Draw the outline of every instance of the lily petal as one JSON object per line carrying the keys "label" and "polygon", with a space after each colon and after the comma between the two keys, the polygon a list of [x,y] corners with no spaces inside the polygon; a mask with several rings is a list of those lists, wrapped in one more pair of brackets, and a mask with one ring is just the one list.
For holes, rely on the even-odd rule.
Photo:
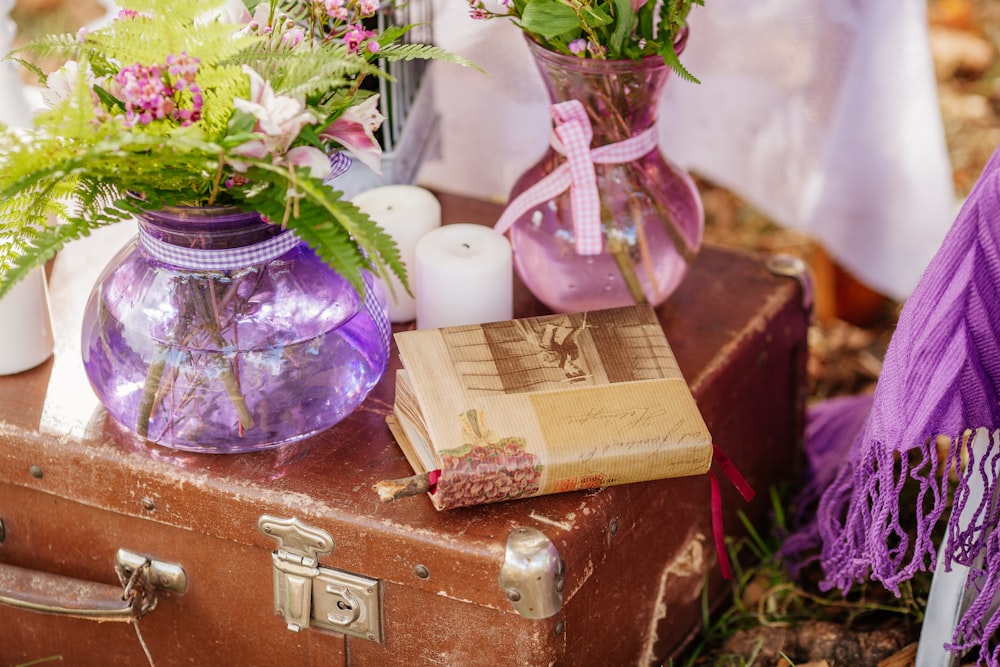
{"label": "lily petal", "polygon": [[331,165],[329,157],[322,151],[317,148],[310,146],[301,146],[290,149],[286,155],[286,162],[294,166],[307,167],[310,171],[310,175],[314,178],[323,180],[327,178],[331,172]]}
{"label": "lily petal", "polygon": [[[242,144],[231,151],[230,155],[256,159],[263,159],[268,153],[268,148],[262,140],[252,140]],[[245,173],[249,167],[248,163],[230,158],[227,162],[239,173]]]}
{"label": "lily petal", "polygon": [[376,173],[381,175],[381,164],[382,147],[373,135],[385,118],[378,110],[378,95],[373,95],[360,104],[349,107],[343,114],[320,133],[320,138],[336,142]]}

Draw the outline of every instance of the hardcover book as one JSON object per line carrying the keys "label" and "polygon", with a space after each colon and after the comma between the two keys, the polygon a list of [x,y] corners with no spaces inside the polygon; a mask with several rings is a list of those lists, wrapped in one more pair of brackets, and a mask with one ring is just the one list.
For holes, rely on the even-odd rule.
{"label": "hardcover book", "polygon": [[441,510],[581,489],[707,473],[712,461],[711,437],[652,308],[643,305],[581,313],[552,315],[483,324],[401,332],[395,335],[403,368],[397,373],[394,409],[386,422],[417,475],[411,478],[381,482],[375,486],[384,502],[427,490],[435,507]]}

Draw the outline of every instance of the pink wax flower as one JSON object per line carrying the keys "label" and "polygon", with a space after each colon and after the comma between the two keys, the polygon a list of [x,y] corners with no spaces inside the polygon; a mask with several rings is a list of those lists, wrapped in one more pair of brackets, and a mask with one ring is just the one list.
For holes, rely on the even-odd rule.
{"label": "pink wax flower", "polygon": [[153,121],[169,118],[174,110],[173,89],[165,80],[161,66],[156,65],[146,66],[138,63],[124,68],[114,77],[125,106],[125,122],[130,126],[138,124],[147,125]]}
{"label": "pink wax flower", "polygon": [[358,0],[358,12],[363,17],[367,17],[374,16],[380,7],[380,3],[379,0]]}
{"label": "pink wax flower", "polygon": [[324,0],[324,4],[327,15],[333,19],[346,22],[349,18],[350,15],[345,0]]}
{"label": "pink wax flower", "polygon": [[363,25],[358,24],[349,26],[347,31],[344,36],[343,40],[347,47],[348,52],[353,54],[359,52],[362,44],[369,40],[374,39],[377,35],[374,31],[366,30]]}

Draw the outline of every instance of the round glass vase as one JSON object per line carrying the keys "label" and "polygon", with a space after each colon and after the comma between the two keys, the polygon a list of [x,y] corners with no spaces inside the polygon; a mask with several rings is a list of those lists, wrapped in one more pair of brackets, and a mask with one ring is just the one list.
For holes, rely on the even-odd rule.
{"label": "round glass vase", "polygon": [[82,335],[83,362],[91,385],[112,417],[144,438],[169,448],[207,453],[236,453],[265,449],[304,438],[332,426],[358,407],[388,367],[390,330],[383,296],[369,285],[365,298],[293,235],[251,213],[227,207],[179,207],[147,212],[139,216],[139,235],[113,258],[97,281],[85,310]]}
{"label": "round glass vase", "polygon": [[[659,305],[679,286],[701,245],[705,217],[700,195],[689,174],[665,158],[654,139],[651,150],[628,162],[594,165],[600,208],[602,249],[599,255],[578,255],[569,190],[537,204],[513,222],[510,231],[515,270],[532,294],[555,312],[576,312],[644,303]],[[639,60],[597,60],[569,56],[551,51],[528,39],[528,44],[553,104],[577,99],[585,109],[593,130],[592,150],[629,139],[655,126],[660,94],[671,70],[658,55]],[[514,183],[510,202],[564,164],[567,159],[550,146],[543,156]],[[685,31],[675,47],[680,54],[686,39]]]}

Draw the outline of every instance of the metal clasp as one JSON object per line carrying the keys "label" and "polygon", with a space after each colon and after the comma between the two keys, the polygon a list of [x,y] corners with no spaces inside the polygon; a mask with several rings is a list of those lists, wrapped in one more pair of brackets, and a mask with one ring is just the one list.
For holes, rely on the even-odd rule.
{"label": "metal clasp", "polygon": [[123,599],[129,602],[136,617],[144,616],[155,608],[157,601],[154,589],[163,589],[182,594],[187,590],[188,581],[184,569],[178,565],[152,559],[125,549],[119,549],[116,555],[115,569],[121,583],[124,587]]}
{"label": "metal clasp", "polygon": [[534,528],[518,527],[508,535],[504,561],[500,569],[499,585],[522,618],[541,619],[555,615],[562,606],[565,577],[565,565],[556,547],[545,534]]}
{"label": "metal clasp", "polygon": [[790,254],[778,253],[767,257],[766,268],[773,274],[792,278],[798,281],[801,291],[802,305],[808,319],[811,319],[815,303],[815,278],[807,262],[801,258]]}
{"label": "metal clasp", "polygon": [[261,531],[278,542],[278,548],[272,553],[274,581],[274,601],[276,614],[283,617],[289,630],[298,632],[311,626],[330,630],[371,641],[381,642],[381,590],[379,581],[359,575],[319,565],[319,555],[333,553],[334,541],[327,532],[303,523],[295,518],[284,519],[265,515],[258,520],[258,526]]}

